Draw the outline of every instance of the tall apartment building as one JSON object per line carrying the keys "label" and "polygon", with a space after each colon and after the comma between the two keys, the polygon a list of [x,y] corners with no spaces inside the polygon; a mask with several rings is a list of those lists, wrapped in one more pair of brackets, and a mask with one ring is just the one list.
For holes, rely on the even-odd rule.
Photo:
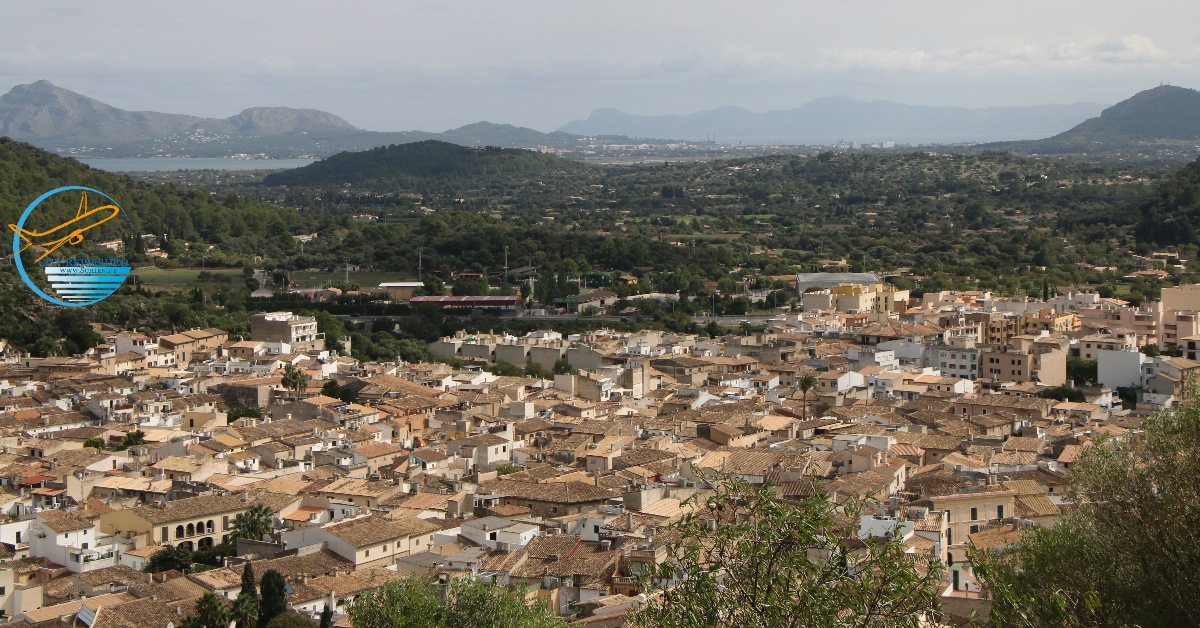
{"label": "tall apartment building", "polygon": [[317,323],[315,318],[295,315],[291,312],[272,312],[252,315],[251,321],[251,339],[258,341],[290,344],[293,352],[316,351],[324,349],[324,334],[317,331]]}
{"label": "tall apartment building", "polygon": [[1022,333],[1021,326],[1022,322],[1020,317],[1008,312],[967,312],[964,317],[967,322],[979,324],[980,344],[996,344],[1000,345],[1007,344],[1011,338]]}

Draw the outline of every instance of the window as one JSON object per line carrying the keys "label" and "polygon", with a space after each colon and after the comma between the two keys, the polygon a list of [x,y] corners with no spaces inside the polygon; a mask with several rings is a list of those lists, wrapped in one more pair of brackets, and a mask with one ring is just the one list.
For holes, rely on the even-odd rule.
{"label": "window", "polygon": [[559,510],[558,506],[552,506],[551,508],[551,512],[553,513],[557,513],[560,511]]}
{"label": "window", "polygon": [[368,549],[364,551],[364,556],[369,556],[370,552],[370,550]]}
{"label": "window", "polygon": [[979,525],[971,525],[970,528],[970,533],[973,534],[977,533],[979,530]]}
{"label": "window", "polygon": [[89,548],[89,543],[85,542],[84,541],[81,545],[81,549],[85,549],[85,550]]}
{"label": "window", "polygon": [[972,507],[970,511],[970,520],[973,521],[978,520],[978,510],[976,507]]}
{"label": "window", "polygon": [[999,519],[1003,519],[1004,517],[1004,506],[1002,505],[998,505],[997,508],[997,518]]}

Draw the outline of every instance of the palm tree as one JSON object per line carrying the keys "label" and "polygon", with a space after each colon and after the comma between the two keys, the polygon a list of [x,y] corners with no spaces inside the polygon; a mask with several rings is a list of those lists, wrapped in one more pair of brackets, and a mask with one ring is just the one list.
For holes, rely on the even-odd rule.
{"label": "palm tree", "polygon": [[234,600],[231,611],[231,619],[235,621],[237,628],[249,628],[256,625],[258,620],[260,603],[257,596],[240,595]]}
{"label": "palm tree", "polygon": [[803,397],[803,401],[802,412],[803,420],[807,421],[807,412],[808,408],[807,397],[808,392],[817,386],[817,378],[811,373],[807,373],[798,379],[797,384],[799,389],[802,393]]}
{"label": "palm tree", "polygon": [[261,540],[263,536],[272,532],[274,528],[274,513],[264,504],[255,504],[235,517],[232,524],[233,538],[243,538],[253,540]]}
{"label": "palm tree", "polygon": [[213,593],[209,592],[201,596],[197,602],[196,615],[185,618],[181,625],[187,628],[227,628],[230,621],[230,615],[223,599]]}
{"label": "palm tree", "polygon": [[284,373],[281,379],[281,383],[285,388],[294,392],[298,400],[301,393],[307,389],[309,381],[309,376],[301,369],[297,369],[291,364],[287,364],[284,369]]}

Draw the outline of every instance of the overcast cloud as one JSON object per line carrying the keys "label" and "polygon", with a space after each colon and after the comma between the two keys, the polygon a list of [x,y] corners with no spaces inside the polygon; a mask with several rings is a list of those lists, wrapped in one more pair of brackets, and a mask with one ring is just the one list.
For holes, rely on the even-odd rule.
{"label": "overcast cloud", "polygon": [[0,91],[42,78],[122,108],[225,118],[251,105],[322,108],[368,130],[444,130],[484,119],[548,131],[603,106],[638,114],[687,113],[730,104],[757,111],[794,108],[822,95],[976,107],[1083,102],[1111,104],[1162,82],[1200,88],[1200,2],[1185,0],[1131,3],[1106,0],[1058,0],[982,2],[907,0],[796,0],[776,2],[510,0],[442,2],[210,1],[187,3],[118,1],[62,2],[41,0],[0,4]]}

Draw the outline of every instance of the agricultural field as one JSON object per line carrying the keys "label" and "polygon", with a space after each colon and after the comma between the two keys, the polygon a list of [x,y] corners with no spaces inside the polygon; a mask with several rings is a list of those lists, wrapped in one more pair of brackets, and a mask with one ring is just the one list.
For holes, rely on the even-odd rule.
{"label": "agricultural field", "polygon": [[[133,269],[132,275],[136,277],[149,287],[160,289],[187,289],[207,285],[229,285],[244,286],[243,273],[242,269],[195,269],[191,268],[173,269],[158,268],[153,266],[146,266]],[[200,278],[201,273],[205,273],[205,279]]]}

